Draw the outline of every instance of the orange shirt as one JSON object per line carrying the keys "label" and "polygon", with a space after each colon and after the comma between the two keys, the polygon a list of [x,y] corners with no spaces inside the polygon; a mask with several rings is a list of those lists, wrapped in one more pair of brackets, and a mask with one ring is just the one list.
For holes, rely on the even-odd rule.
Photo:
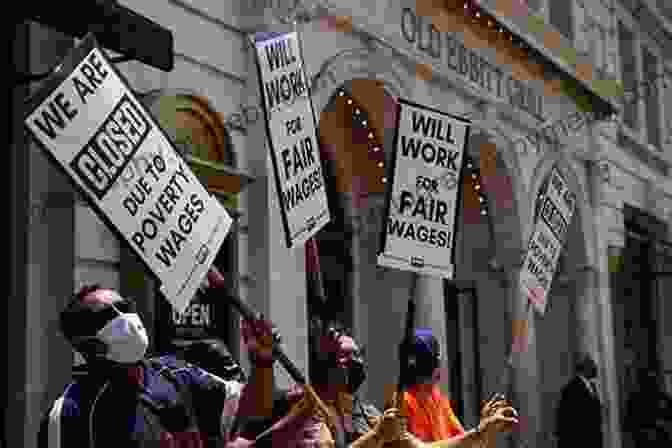
{"label": "orange shirt", "polygon": [[449,400],[442,394],[437,386],[433,386],[430,393],[418,393],[417,387],[411,387],[404,394],[405,403],[408,414],[408,431],[424,442],[430,442],[448,439],[465,433],[464,428],[453,411]]}

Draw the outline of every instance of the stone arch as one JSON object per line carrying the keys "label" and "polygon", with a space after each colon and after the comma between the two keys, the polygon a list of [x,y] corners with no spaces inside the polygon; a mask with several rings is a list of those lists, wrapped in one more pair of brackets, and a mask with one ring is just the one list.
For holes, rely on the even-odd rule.
{"label": "stone arch", "polygon": [[[475,167],[480,168],[481,189],[475,192],[476,186],[470,183],[471,170],[465,165],[462,197],[463,203],[460,213],[462,217],[457,244],[458,262],[456,279],[458,287],[465,281],[474,285],[477,295],[470,300],[459,300],[456,306],[464,309],[460,315],[476,315],[477,328],[474,337],[474,347],[462,348],[462,371],[466,419],[477,419],[481,400],[488,399],[485,395],[501,388],[501,377],[512,339],[513,302],[519,297],[517,285],[514,278],[524,245],[521,232],[520,187],[520,171],[517,159],[511,152],[511,144],[503,132],[489,123],[474,120],[466,151]],[[487,216],[472,212],[474,194],[485,193],[484,197],[487,204]],[[471,326],[463,322],[461,331],[472,332]],[[492,300],[495,296],[503,300]],[[467,412],[468,402],[472,403]]]}
{"label": "stone arch", "polygon": [[[202,160],[226,165],[236,169],[237,156],[232,139],[221,113],[216,110],[211,100],[196,90],[188,89],[155,89],[142,94],[142,101],[150,110],[155,119],[183,156],[190,155]],[[125,253],[122,263],[122,276],[130,276],[128,292],[137,297],[146,297],[153,315],[152,319],[144,319],[152,335],[151,340],[157,351],[174,350],[193,338],[217,338],[226,342],[232,349],[235,357],[237,344],[231,343],[239,338],[238,317],[228,306],[198,298],[191,299],[201,304],[194,311],[202,310],[204,321],[210,322],[201,329],[196,326],[181,330],[174,320],[173,308],[164,300],[159,300],[155,282],[149,277],[136,277],[142,270],[138,268],[137,260],[124,249]],[[238,252],[238,237],[228,237],[223,244],[214,261],[225,273],[225,278],[232,278],[231,273],[237,269],[234,259]],[[232,176],[209,176],[203,179],[211,189],[223,191],[238,188],[241,183]],[[189,309],[180,316],[189,315]],[[202,176],[196,169],[197,176]]]}
{"label": "stone arch", "polygon": [[[338,82],[327,99],[317,99],[319,113],[319,133],[332,220],[316,237],[319,243],[322,273],[328,296],[334,296],[337,302],[345,303],[340,310],[330,310],[352,327],[355,335],[361,343],[376,348],[368,352],[370,377],[389,378],[389,371],[395,367],[396,348],[388,340],[401,340],[403,320],[411,279],[410,273],[388,270],[377,266],[376,254],[382,225],[385,185],[379,181],[387,175],[387,162],[391,153],[395,124],[396,103],[392,100],[399,96],[409,96],[398,77],[372,71],[370,60],[360,61],[368,71],[353,70],[353,65],[342,62]],[[382,150],[367,152],[368,130],[363,133],[355,127],[355,116],[347,117],[344,101],[338,101],[338,93],[341,88],[359,105],[366,121]],[[384,405],[385,384],[367,381],[362,385],[362,393],[380,407]],[[386,323],[385,331],[381,333],[375,325],[368,325],[369,319]],[[365,182],[352,181],[363,177]],[[384,167],[377,167],[381,161]],[[358,54],[368,55],[369,51]]]}
{"label": "stone arch", "polygon": [[401,97],[411,98],[412,88],[408,81],[409,75],[395,59],[383,57],[380,52],[374,49],[362,48],[344,50],[332,56],[323,63],[312,82],[311,92],[313,100],[314,110],[318,113],[318,117],[328,104],[337,88],[355,79],[367,79],[379,81],[383,84],[387,93],[396,98]]}
{"label": "stone arch", "polygon": [[[591,217],[593,213],[590,204],[591,204],[588,186],[582,178],[576,174],[577,168],[564,155],[554,151],[546,154],[533,171],[531,188],[528,193],[526,202],[533,205],[537,196],[553,167],[556,166],[564,176],[570,188],[577,196],[577,207],[573,219],[579,223],[579,228],[585,242],[583,254],[585,265],[596,266],[595,253],[590,249],[594,247],[595,229]],[[534,210],[532,207],[523,222],[525,233],[528,239],[534,224]]]}
{"label": "stone arch", "polygon": [[[232,139],[224,123],[223,117],[206,97],[191,89],[156,89],[143,94],[141,99],[150,109],[163,128],[175,143],[179,150],[183,152],[190,151],[201,158],[226,164],[235,168],[237,160],[237,155],[233,146]],[[189,126],[196,126],[200,137],[178,135],[179,123],[180,121]],[[198,147],[207,146],[209,151],[198,154]]]}
{"label": "stone arch", "polygon": [[[493,197],[489,210],[490,218],[493,222],[493,229],[495,233],[497,256],[501,258],[500,262],[509,270],[519,262],[520,254],[525,246],[525,241],[519,229],[523,227],[525,213],[524,200],[526,196],[525,186],[518,158],[513,150],[513,143],[503,130],[495,124],[486,129],[477,124],[473,127],[469,138],[470,142],[467,148],[467,153],[475,160],[480,160],[482,143],[494,145],[496,153],[496,168],[494,181],[489,187],[486,180],[485,191]],[[512,236],[510,232],[512,228],[517,230]],[[501,198],[502,193],[512,197]],[[502,177],[506,177],[506,182],[501,183]],[[507,190],[501,190],[502,185]]]}
{"label": "stone arch", "polygon": [[516,211],[520,225],[522,226],[525,213],[524,205],[527,191],[525,183],[523,181],[524,178],[522,169],[520,165],[520,160],[515,150],[514,141],[507,134],[505,130],[495,123],[490,129],[489,135],[499,149],[498,153],[509,174],[512,178],[514,185],[513,192],[514,192]]}
{"label": "stone arch", "polygon": [[[554,152],[545,156],[538,164],[533,173],[528,203],[535,204],[553,168],[557,167],[576,196],[576,209],[569,227],[562,255],[548,295],[548,302],[543,317],[535,313],[536,317],[535,327],[541,404],[541,430],[543,434],[543,443],[550,443],[556,425],[555,414],[561,391],[574,374],[574,365],[578,352],[587,351],[600,363],[599,343],[592,347],[591,338],[587,329],[595,326],[595,322],[590,322],[591,316],[588,310],[598,301],[590,278],[596,273],[586,266],[594,266],[592,246],[593,230],[592,213],[586,187],[577,173],[577,168],[562,154]],[[533,204],[526,219],[526,232],[528,240],[534,226],[535,208]]]}

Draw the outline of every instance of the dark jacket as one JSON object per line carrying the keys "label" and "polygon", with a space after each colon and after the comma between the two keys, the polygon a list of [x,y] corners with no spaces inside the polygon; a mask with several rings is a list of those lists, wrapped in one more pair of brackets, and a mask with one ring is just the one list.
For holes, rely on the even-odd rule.
{"label": "dark jacket", "polygon": [[[129,392],[128,387],[120,386],[90,374],[77,379],[67,387],[64,393],[49,409],[43,419],[38,437],[38,448],[86,448],[119,447],[140,448],[156,444],[155,439],[148,442],[146,413],[139,406],[138,392]],[[144,364],[144,380],[145,394],[152,402],[186,404],[191,411],[205,442],[225,439],[226,435],[224,430],[235,413],[235,407],[224,405],[236,401],[243,386],[235,382],[227,382],[193,365],[185,363],[172,356],[164,356]],[[168,379],[160,370],[170,369],[177,384]],[[187,400],[183,398],[188,393]]]}
{"label": "dark jacket", "polygon": [[592,392],[581,378],[576,375],[565,387],[562,391],[561,398],[557,412],[557,426],[556,430],[559,440],[559,448],[567,448],[588,447],[601,448],[603,443],[602,424],[602,407],[599,398]]}

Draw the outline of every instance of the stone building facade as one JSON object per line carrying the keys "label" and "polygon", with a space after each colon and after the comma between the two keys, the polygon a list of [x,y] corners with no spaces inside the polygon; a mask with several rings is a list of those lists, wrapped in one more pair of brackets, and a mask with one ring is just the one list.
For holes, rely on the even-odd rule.
{"label": "stone building facade", "polygon": [[[474,199],[480,191],[488,207],[470,209],[466,197],[457,243],[457,272],[455,282],[421,276],[415,291],[418,307],[417,326],[431,327],[443,345],[445,374],[442,383],[467,426],[475,425],[480,401],[499,389],[511,396],[525,420],[524,430],[512,438],[532,446],[554,446],[554,412],[560,390],[573,374],[574,355],[582,350],[594,355],[600,367],[600,392],[607,408],[605,447],[628,446],[620,427],[635,354],[656,342],[641,362],[672,378],[672,342],[664,330],[671,313],[662,299],[667,281],[661,276],[633,277],[632,261],[646,254],[659,272],[665,270],[672,192],[668,174],[672,144],[672,88],[672,67],[669,11],[652,1],[642,2],[645,16],[614,0],[528,1],[528,7],[553,39],[536,38],[537,57],[552,62],[558,82],[536,75],[513,46],[487,44],[488,36],[472,9],[437,11],[413,0],[308,1],[260,0],[225,2],[210,0],[124,0],[120,2],[174,32],[175,69],[166,73],[134,61],[117,66],[158,117],[167,98],[172,108],[161,123],[177,129],[175,116],[198,131],[189,136],[173,135],[190,151],[199,144],[219,149],[209,156],[255,178],[229,205],[237,220],[220,256],[234,292],[271,318],[282,332],[288,354],[301,369],[308,370],[306,265],[304,249],[286,249],[263,119],[254,55],[247,34],[268,29],[300,32],[328,178],[333,222],[317,235],[325,285],[332,308],[367,348],[369,373],[362,392],[380,407],[398,366],[396,346],[401,337],[412,275],[376,266],[376,252],[381,230],[387,158],[373,164],[371,152],[379,147],[387,157],[392,149],[394,97],[400,97],[473,120],[468,150],[475,177],[463,183]],[[8,446],[34,446],[38,421],[49,402],[59,395],[79,361],[57,332],[57,313],[75,288],[95,281],[138,298],[156,352],[165,349],[167,311],[154,283],[124,246],[112,235],[40,150],[21,133],[21,104],[34,85],[14,88],[10,176],[11,180],[11,292],[7,307],[7,357],[12,360],[8,374],[5,428]],[[536,200],[554,166],[560,168],[578,202],[544,316],[527,310],[517,285],[523,255],[534,226]],[[622,79],[627,86],[646,79],[658,85],[654,93],[614,100],[619,118],[594,120],[577,105],[577,99],[558,87],[559,80],[577,76],[577,68],[563,60],[562,47],[570,47],[595,66],[598,79]],[[32,22],[16,27],[15,63],[22,71],[43,72],[58,64],[74,40]],[[209,336],[223,338],[237,356],[240,352],[234,313],[198,306],[192,312],[193,327],[219,320]],[[516,11],[498,11],[497,2],[481,1],[482,14],[489,12],[515,38],[525,34]],[[668,34],[658,41],[648,33],[653,22]],[[635,306],[638,294],[649,294],[649,309]],[[510,347],[516,347],[511,369],[505,368]],[[285,386],[290,380],[279,368],[277,382]],[[200,118],[191,123],[184,113],[184,106]],[[634,62],[637,79],[624,79]],[[591,102],[602,102],[594,91],[587,91]],[[656,60],[657,78],[646,68]],[[637,332],[652,321],[656,330]]]}

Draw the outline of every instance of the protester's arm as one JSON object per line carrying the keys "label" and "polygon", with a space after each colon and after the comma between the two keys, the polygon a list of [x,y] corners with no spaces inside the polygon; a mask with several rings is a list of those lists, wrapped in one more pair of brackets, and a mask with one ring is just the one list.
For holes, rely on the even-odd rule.
{"label": "protester's arm", "polygon": [[394,408],[390,408],[385,411],[382,416],[377,419],[375,426],[352,443],[349,448],[381,448],[386,444],[400,440],[403,436],[403,426],[401,420],[398,415],[398,410]]}
{"label": "protester's arm", "polygon": [[483,444],[485,440],[485,435],[477,429],[472,429],[459,436],[453,438],[424,444],[424,448],[480,448]]}
{"label": "protester's arm", "polygon": [[[243,418],[262,419],[272,418],[273,409],[274,385],[273,376],[273,358],[272,351],[274,339],[272,324],[260,318],[253,322],[242,321],[242,338],[248,352],[248,356],[252,367],[249,380],[243,390],[239,405],[239,416]],[[218,271],[211,269],[207,275],[207,287],[215,289],[225,288],[226,282],[224,278]]]}
{"label": "protester's arm", "polygon": [[[271,331],[269,323],[257,322],[251,324],[243,323],[243,338],[248,351],[251,367],[249,382],[245,385],[241,399],[240,415],[247,418],[271,418],[273,411],[274,383],[272,351],[272,343],[265,339]],[[257,338],[251,333],[254,331],[265,336]]]}
{"label": "protester's arm", "polygon": [[494,439],[497,433],[508,432],[518,423],[517,416],[517,412],[511,407],[499,407],[489,416],[482,419],[477,428],[469,431],[460,436],[445,440],[424,444],[424,448],[474,448],[483,446],[483,444]]}

